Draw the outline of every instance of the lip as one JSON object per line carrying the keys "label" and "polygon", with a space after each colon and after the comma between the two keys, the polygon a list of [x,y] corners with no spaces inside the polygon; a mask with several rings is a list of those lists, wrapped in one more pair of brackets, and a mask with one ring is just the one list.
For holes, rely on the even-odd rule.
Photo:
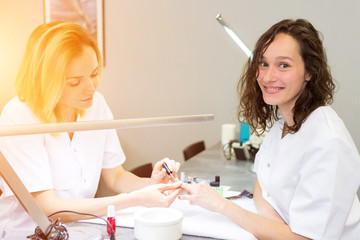
{"label": "lip", "polygon": [[92,100],[93,98],[93,96],[90,97],[86,99],[80,100],[83,102],[87,102]]}
{"label": "lip", "polygon": [[275,94],[283,90],[284,89],[283,87],[269,86],[263,86],[264,92],[268,94]]}

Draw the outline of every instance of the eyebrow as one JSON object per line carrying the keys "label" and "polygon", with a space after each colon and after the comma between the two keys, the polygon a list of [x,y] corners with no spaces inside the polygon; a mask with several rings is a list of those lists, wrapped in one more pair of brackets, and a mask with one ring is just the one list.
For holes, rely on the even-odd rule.
{"label": "eyebrow", "polygon": [[[294,61],[291,57],[285,56],[280,56],[276,57],[277,61],[278,59],[283,60],[287,60]],[[267,58],[264,56],[261,57],[262,60],[266,60]]]}
{"label": "eyebrow", "polygon": [[[67,80],[74,79],[81,79],[85,76],[72,76],[70,77],[66,77]],[[97,65],[93,70],[91,73],[92,74],[97,71],[98,71],[99,65]]]}

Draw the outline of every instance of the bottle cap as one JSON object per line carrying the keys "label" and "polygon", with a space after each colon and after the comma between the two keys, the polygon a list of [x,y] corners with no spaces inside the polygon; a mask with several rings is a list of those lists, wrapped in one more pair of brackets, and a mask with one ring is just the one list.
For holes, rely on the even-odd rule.
{"label": "bottle cap", "polygon": [[218,181],[220,185],[220,176],[215,176],[215,180],[217,183]]}
{"label": "bottle cap", "polygon": [[215,181],[211,181],[210,184],[210,186],[215,187],[219,187],[220,185],[220,183]]}
{"label": "bottle cap", "polygon": [[114,205],[110,205],[108,206],[107,217],[115,217],[115,206]]}

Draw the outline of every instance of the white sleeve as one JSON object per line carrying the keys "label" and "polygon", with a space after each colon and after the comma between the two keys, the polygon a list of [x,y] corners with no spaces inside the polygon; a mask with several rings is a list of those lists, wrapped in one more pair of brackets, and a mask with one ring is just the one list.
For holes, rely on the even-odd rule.
{"label": "white sleeve", "polygon": [[319,141],[310,143],[311,149],[305,157],[303,164],[300,168],[300,179],[291,202],[289,212],[289,225],[293,232],[315,239],[340,239],[359,184],[359,172],[360,166],[358,152],[346,141],[337,136]]}
{"label": "white sleeve", "polygon": [[272,140],[272,131],[276,130],[272,128],[269,132],[266,132],[266,134],[262,144],[261,145],[258,152],[256,153],[254,163],[254,172],[258,175],[261,171],[260,172],[262,166],[264,166],[263,162],[266,161],[267,153],[268,146]]}
{"label": "white sleeve", "polygon": [[[103,164],[102,168],[113,168],[118,166],[124,163],[126,159],[125,155],[122,148],[117,134],[116,129],[109,129],[111,130],[107,130],[106,140],[104,152]],[[99,102],[98,108],[102,108],[95,111],[100,112],[103,115],[101,119],[104,119],[113,120],[114,118],[112,113],[103,96],[99,93],[97,93]]]}
{"label": "white sleeve", "polygon": [[109,130],[107,135],[104,155],[103,168],[113,168],[118,166],[124,163],[126,158],[124,153],[122,149],[117,135],[116,130]]}
{"label": "white sleeve", "polygon": [[[0,140],[1,151],[21,180],[30,192],[45,190],[53,188],[53,186],[48,156],[44,146],[44,135],[40,134],[35,135],[18,136],[8,137],[1,137]],[[1,117],[1,125],[17,124],[18,123],[15,121],[26,120],[21,118],[20,113],[14,115],[11,110],[10,111],[3,113]],[[12,191],[6,186],[4,189],[5,196],[9,196],[13,195]]]}

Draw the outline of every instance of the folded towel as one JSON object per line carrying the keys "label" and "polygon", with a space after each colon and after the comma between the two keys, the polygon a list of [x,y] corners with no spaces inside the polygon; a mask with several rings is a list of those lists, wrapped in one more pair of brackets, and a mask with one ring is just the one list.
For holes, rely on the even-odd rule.
{"label": "folded towel", "polygon": [[[182,234],[222,239],[233,240],[239,239],[246,240],[251,240],[256,239],[253,235],[237,225],[221,214],[212,212],[195,205],[189,204],[188,201],[176,199],[170,207],[183,212],[184,216],[182,224]],[[134,227],[134,212],[145,207],[133,207],[125,209],[116,212],[116,225],[122,227]],[[252,212],[256,212],[256,209],[253,200],[246,197],[232,200],[232,201],[242,207]],[[85,222],[104,224],[104,222],[98,219],[92,219],[88,220],[85,220]],[[238,195],[240,192],[227,191],[223,194],[226,196],[231,196]]]}

